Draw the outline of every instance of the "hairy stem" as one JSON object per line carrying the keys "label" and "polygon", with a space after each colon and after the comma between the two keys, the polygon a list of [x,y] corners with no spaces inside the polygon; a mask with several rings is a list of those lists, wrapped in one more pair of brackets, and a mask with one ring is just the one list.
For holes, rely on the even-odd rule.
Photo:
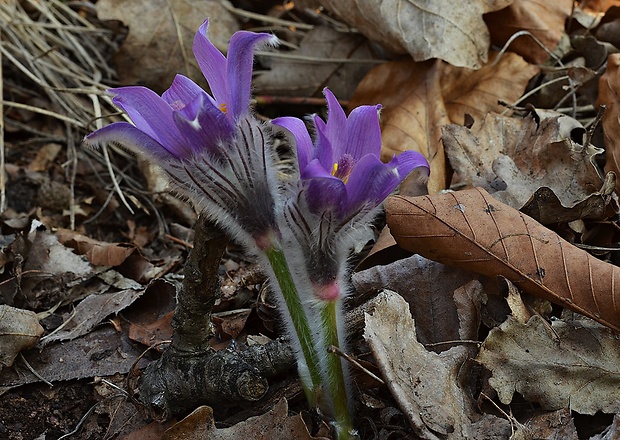
{"label": "hairy stem", "polygon": [[[306,314],[304,310],[287,262],[282,250],[272,246],[265,249],[265,253],[273,271],[279,288],[282,293],[295,332],[298,338],[304,359],[304,363],[299,363],[298,367],[309,403],[314,406],[318,404],[317,399],[317,395],[321,387],[321,372],[318,355],[314,343]],[[307,382],[309,376],[310,383],[304,383],[304,378]],[[302,370],[306,367],[307,371]]]}
{"label": "hairy stem", "polygon": [[[333,407],[335,421],[336,437],[339,440],[347,440],[353,438],[351,418],[347,393],[348,389],[347,382],[345,379],[341,358],[335,353],[329,352],[326,355],[326,378],[328,391],[331,396]],[[324,347],[327,351],[331,346],[339,347],[340,343],[338,335],[338,320],[339,316],[338,305],[338,300],[325,302],[321,307],[321,319],[323,326]]]}

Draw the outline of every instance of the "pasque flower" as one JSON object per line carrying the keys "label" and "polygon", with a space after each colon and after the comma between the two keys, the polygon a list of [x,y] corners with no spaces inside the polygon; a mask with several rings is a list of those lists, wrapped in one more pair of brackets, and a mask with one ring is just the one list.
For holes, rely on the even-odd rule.
{"label": "pasque flower", "polygon": [[304,122],[295,117],[283,117],[272,120],[272,124],[282,127],[292,133],[296,149],[301,183],[299,188],[300,194],[296,201],[287,203],[286,213],[289,223],[297,238],[306,249],[309,274],[321,299],[335,298],[342,294],[334,285],[343,266],[343,262],[366,229],[380,204],[413,169],[420,167],[428,171],[428,162],[419,152],[406,151],[395,157],[388,163],[380,161],[381,137],[378,114],[380,106],[361,106],[353,110],[348,117],[331,91],[325,88],[328,110],[328,118],[326,123],[316,114],[313,119],[316,134],[314,143]]}
{"label": "pasque flower", "polygon": [[314,125],[316,129],[316,138],[314,144],[303,121],[292,117],[280,117],[271,122],[290,131],[294,137],[301,179],[304,183],[305,195],[309,209],[315,214],[321,215],[329,211],[341,222],[347,222],[360,213],[371,210],[379,205],[415,167],[429,167],[426,160],[419,152],[405,151],[386,164],[380,161],[381,135],[378,117],[379,106],[361,106],[353,110],[348,118],[336,98],[330,90],[324,89],[328,107],[328,119],[326,123],[318,116],[314,115]]}
{"label": "pasque flower", "polygon": [[352,435],[347,373],[339,357],[327,350],[333,345],[344,349],[342,300],[348,289],[346,260],[355,247],[364,242],[370,223],[380,204],[415,167],[429,168],[426,161],[419,153],[405,152],[386,163],[380,161],[381,137],[378,119],[379,106],[361,106],[347,117],[333,94],[327,89],[328,121],[314,116],[315,138],[314,143],[303,121],[286,117],[276,119],[272,123],[291,132],[296,144],[298,168],[285,180],[279,179],[274,146],[270,134],[273,127],[259,121],[249,107],[253,52],[258,44],[275,44],[276,38],[269,34],[240,31],[232,35],[227,58],[207,39],[208,20],[195,35],[193,51],[211,90],[210,95],[187,77],[178,74],[172,84],[161,96],[145,87],[122,87],[109,90],[115,104],[126,112],[134,124],[118,121],[85,137],[86,145],[117,143],[132,149],[157,163],[167,174],[174,189],[192,200],[198,209],[214,221],[256,256],[271,281],[297,360],[298,372],[310,403],[333,421],[338,440],[350,439]]}
{"label": "pasque flower", "polygon": [[292,195],[286,200],[282,213],[286,226],[279,229],[290,232],[291,237],[284,251],[290,261],[298,261],[292,273],[299,288],[316,343],[323,388],[321,392],[327,403],[323,408],[333,414],[338,438],[348,438],[351,429],[348,374],[338,356],[328,351],[330,345],[346,349],[342,300],[348,291],[347,260],[355,248],[366,241],[371,222],[383,201],[413,169],[420,167],[427,173],[429,169],[426,159],[420,153],[408,151],[386,163],[380,161],[381,137],[378,115],[381,106],[362,106],[353,110],[348,117],[331,91],[325,89],[328,106],[327,122],[314,115],[315,138],[313,142],[305,123],[297,118],[285,117],[275,119],[271,123],[289,131],[293,136],[299,169],[299,181],[292,188]]}
{"label": "pasque flower", "polygon": [[85,144],[96,145],[108,142],[121,144],[154,159],[170,177],[178,191],[193,199],[199,208],[250,248],[265,246],[274,227],[274,195],[277,191],[273,152],[270,147],[268,130],[249,110],[253,57],[253,51],[258,44],[276,44],[277,38],[270,34],[239,31],[231,37],[227,58],[207,38],[208,19],[199,29],[193,43],[194,54],[211,90],[211,96],[190,79],[177,74],[170,88],[160,96],[149,88],[136,86],[115,88],[108,91],[113,97],[113,102],[127,113],[134,123],[117,122],[96,131],[85,138]]}

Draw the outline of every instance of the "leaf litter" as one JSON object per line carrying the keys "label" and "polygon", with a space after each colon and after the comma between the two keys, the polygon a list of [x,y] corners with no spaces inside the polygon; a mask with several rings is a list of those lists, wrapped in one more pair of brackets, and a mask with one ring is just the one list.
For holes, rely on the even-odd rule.
{"label": "leaf litter", "polygon": [[[157,2],[102,1],[77,5],[13,0],[0,5],[2,55],[5,127],[0,146],[6,175],[1,178],[0,259],[0,345],[1,373],[0,432],[25,438],[58,437],[73,431],[86,438],[193,435],[205,432],[227,438],[325,438],[330,431],[305,414],[294,373],[269,378],[269,391],[261,401],[242,405],[209,402],[187,420],[159,425],[142,416],[125,393],[135,391],[136,375],[163,352],[175,324],[172,311],[196,216],[190,205],[165,193],[165,182],[157,172],[111,144],[105,151],[81,150],[78,139],[94,128],[122,119],[103,92],[112,83],[166,86],[177,71],[201,80],[187,55],[190,36],[206,14],[219,18],[222,50],[238,26],[273,30],[284,42],[277,54],[258,56],[262,74],[254,84],[259,110],[268,116],[322,112],[321,88],[341,86],[351,105],[382,103],[383,158],[411,149],[424,153],[433,167],[427,186],[414,181],[412,194],[428,191],[432,197],[391,199],[386,209],[389,229],[404,250],[389,246],[380,253],[386,264],[355,273],[347,325],[354,329],[351,345],[359,394],[357,426],[362,438],[578,438],[611,439],[618,434],[617,332],[567,311],[573,309],[618,329],[617,252],[618,93],[617,8],[604,9],[600,2],[542,4],[527,1],[473,2],[463,10],[414,2],[372,3],[326,1],[256,6],[244,12],[236,2]],[[219,275],[224,295],[214,301],[212,347],[232,352],[265,353],[278,336],[278,323],[261,277],[254,277],[252,265],[230,244]],[[25,426],[14,416],[53,405],[60,395],[77,409],[59,411],[60,420],[41,416]],[[598,105],[607,107],[598,118]]]}

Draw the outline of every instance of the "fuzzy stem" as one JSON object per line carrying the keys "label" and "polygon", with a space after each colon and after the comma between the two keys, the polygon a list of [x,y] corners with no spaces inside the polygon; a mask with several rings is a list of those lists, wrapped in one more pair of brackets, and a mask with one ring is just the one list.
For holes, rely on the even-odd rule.
{"label": "fuzzy stem", "polygon": [[[296,334],[299,340],[307,371],[303,371],[301,362],[298,367],[309,403],[314,407],[318,404],[317,395],[320,391],[321,385],[321,375],[319,359],[314,343],[306,315],[302,305],[287,262],[282,250],[271,245],[264,250],[271,266],[287,307]],[[310,376],[311,385],[304,383],[304,377]]]}
{"label": "fuzzy stem", "polygon": [[[352,424],[347,393],[348,389],[340,357],[335,353],[327,352],[326,357],[327,381],[328,391],[331,395],[333,406],[335,422],[336,438],[339,440],[346,440],[354,438],[352,431]],[[324,335],[324,346],[326,350],[332,346],[339,347],[338,326],[338,300],[326,302],[321,306],[321,320],[323,323]]]}

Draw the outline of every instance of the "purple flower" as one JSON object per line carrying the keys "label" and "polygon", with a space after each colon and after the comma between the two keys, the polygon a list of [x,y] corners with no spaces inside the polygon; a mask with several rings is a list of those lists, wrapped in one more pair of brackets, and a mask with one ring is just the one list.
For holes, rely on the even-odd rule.
{"label": "purple flower", "polygon": [[379,106],[361,106],[353,110],[347,119],[344,111],[331,91],[324,89],[328,105],[328,119],[327,123],[315,115],[316,138],[314,146],[304,123],[299,119],[291,117],[280,117],[271,122],[290,131],[295,139],[301,179],[304,183],[305,195],[310,211],[319,216],[328,211],[343,221],[350,220],[362,211],[371,210],[379,205],[415,167],[429,167],[425,158],[419,153],[411,151],[403,152],[386,164],[380,161],[381,135],[378,117]]}
{"label": "purple flower", "polygon": [[[411,151],[404,152],[386,164],[380,161],[381,135],[378,117],[379,106],[362,106],[353,110],[348,118],[332,93],[325,89],[328,106],[328,123],[315,116],[316,139],[313,143],[304,122],[296,118],[286,117],[276,119],[271,122],[291,132],[295,140],[301,181],[297,187],[297,197],[291,197],[284,205],[283,214],[286,226],[280,229],[290,231],[293,238],[287,247],[290,258],[305,262],[305,272],[302,276],[309,280],[309,290],[321,301],[334,301],[346,295],[346,261],[353,249],[367,242],[371,223],[381,203],[412,170],[418,167],[429,168],[427,161],[421,154]],[[294,257],[295,253],[304,257]]]}
{"label": "purple flower", "polygon": [[128,114],[135,125],[124,122],[113,123],[87,136],[85,142],[92,145],[113,142],[128,146],[160,160],[186,159],[197,153],[207,151],[216,155],[220,153],[221,144],[233,138],[236,133],[236,125],[241,117],[248,115],[254,47],[261,43],[274,43],[278,40],[271,34],[242,31],[235,33],[231,38],[227,59],[206,37],[208,20],[201,26],[194,39],[193,50],[199,65],[211,89],[213,97],[208,94],[190,79],[182,75],[177,75],[169,89],[160,96],[148,88],[139,86],[121,87],[108,90],[113,96],[113,102]]}
{"label": "purple flower", "polygon": [[199,209],[253,251],[269,246],[277,228],[275,217],[276,197],[279,197],[274,154],[269,131],[254,115],[249,108],[254,47],[262,43],[274,43],[278,40],[270,34],[239,31],[231,37],[227,59],[206,37],[208,19],[199,29],[194,39],[193,50],[199,65],[211,89],[211,96],[188,78],[178,74],[172,84],[161,96],[146,87],[124,87],[108,90],[113,96],[113,102],[128,114],[134,124],[119,122],[111,124],[85,137],[85,144],[96,145],[110,142],[123,145],[154,159],[168,175],[175,189],[192,200]]}

